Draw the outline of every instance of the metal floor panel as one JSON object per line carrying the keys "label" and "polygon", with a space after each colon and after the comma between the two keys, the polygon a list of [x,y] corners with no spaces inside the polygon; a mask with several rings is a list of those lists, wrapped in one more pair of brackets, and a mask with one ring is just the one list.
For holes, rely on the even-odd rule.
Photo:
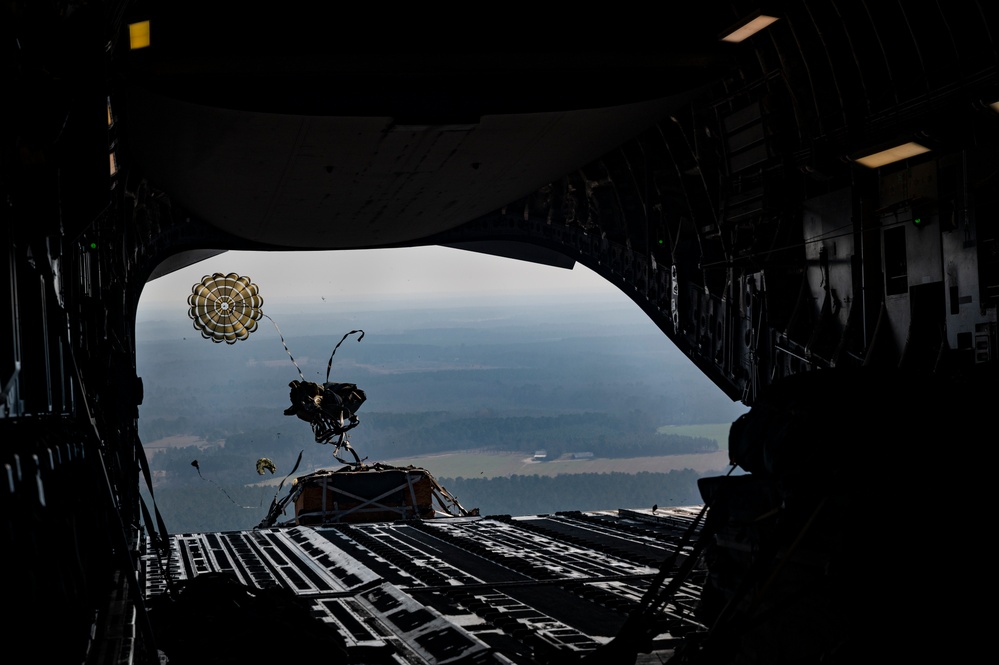
{"label": "metal floor panel", "polygon": [[[567,514],[515,518],[485,517],[333,525],[326,527],[299,526],[234,532],[173,535],[168,560],[154,554],[151,545],[143,559],[146,596],[152,598],[169,593],[170,587],[206,575],[228,574],[250,589],[278,588],[290,591],[309,608],[310,614],[335,630],[358,662],[413,663],[535,663],[543,656],[587,653],[611,641],[640,602],[658,568],[647,564],[663,560],[678,547],[690,515],[679,508],[674,515],[664,509],[644,522],[641,511]],[[688,631],[703,629],[692,616],[701,587],[689,580],[661,613],[660,647]]]}

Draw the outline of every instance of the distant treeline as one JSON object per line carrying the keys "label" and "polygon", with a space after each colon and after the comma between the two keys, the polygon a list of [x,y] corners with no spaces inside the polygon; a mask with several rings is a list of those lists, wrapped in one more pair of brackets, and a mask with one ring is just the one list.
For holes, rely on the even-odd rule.
{"label": "distant treeline", "polygon": [[[204,480],[200,485],[180,487],[155,487],[155,503],[144,490],[144,498],[150,510],[154,507],[160,512],[168,532],[172,534],[195,532],[235,531],[252,529],[265,518],[276,488],[246,486],[228,487]],[[291,505],[287,518],[294,517],[294,509]],[[281,491],[281,496],[287,493],[288,485]]]}
{"label": "distant treeline", "polygon": [[[552,477],[518,475],[488,479],[474,478],[438,478],[439,482],[467,509],[479,508],[481,515],[530,515],[572,510],[612,510],[624,508],[649,508],[656,504],[662,507],[671,506],[700,505],[703,501],[696,486],[699,473],[686,469],[660,473],[643,472],[636,474],[614,473],[565,474]],[[156,487],[155,492],[156,504],[170,533],[247,530],[256,526],[265,516],[276,491],[275,487],[225,487],[203,478],[198,485],[185,487]],[[282,520],[294,518],[294,507],[290,505]],[[287,484],[277,496],[284,497],[290,489]]]}
{"label": "distant treeline", "polygon": [[[532,417],[457,417],[446,412],[414,414],[375,413],[367,415],[362,426],[353,432],[351,439],[360,456],[376,460],[420,457],[430,454],[476,449],[530,454],[543,449],[550,460],[572,453],[592,453],[594,457],[619,458],[707,453],[718,450],[716,441],[708,438],[656,433],[656,422],[646,414],[636,411],[629,414],[613,415],[594,413]],[[198,483],[199,476],[191,467],[192,460],[201,458],[210,477],[225,485],[243,485],[255,474],[251,462],[261,457],[271,458],[283,472],[290,470],[299,451],[304,451],[303,467],[330,465],[331,446],[316,445],[311,437],[311,430],[305,422],[294,420],[294,436],[275,438],[242,432],[231,433],[222,440],[222,445],[213,444],[203,449],[191,446],[161,450],[152,457],[151,468],[157,472],[158,484],[169,485]]]}
{"label": "distant treeline", "polygon": [[636,474],[618,473],[596,473],[564,474],[551,477],[524,475],[490,478],[443,478],[438,481],[467,509],[479,508],[482,515],[529,515],[572,510],[610,510],[626,508],[650,508],[654,505],[665,506],[699,505],[703,502],[697,486],[698,472],[688,469],[660,473],[642,472]]}
{"label": "distant treeline", "polygon": [[455,417],[445,413],[427,414],[368,414],[365,419],[364,448],[375,456],[414,457],[431,453],[470,449],[527,452],[545,449],[550,459],[573,452],[591,452],[600,457],[617,458],[715,452],[718,444],[711,438],[656,433],[658,422],[648,414],[639,410],[624,414],[588,413],[533,417],[497,416]]}

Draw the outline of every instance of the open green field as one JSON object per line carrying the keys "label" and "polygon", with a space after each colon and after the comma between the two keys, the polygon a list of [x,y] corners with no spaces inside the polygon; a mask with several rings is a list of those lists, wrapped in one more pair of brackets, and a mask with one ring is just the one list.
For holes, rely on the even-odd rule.
{"label": "open green field", "polygon": [[730,423],[684,426],[666,426],[659,428],[658,432],[713,438],[718,444],[718,451],[712,453],[626,458],[562,459],[538,462],[521,453],[474,450],[417,457],[380,460],[384,463],[397,466],[411,465],[427,469],[438,478],[489,478],[516,475],[533,475],[550,476],[575,473],[610,473],[667,472],[679,469],[692,469],[700,473],[725,472],[728,466],[728,435]]}
{"label": "open green field", "polygon": [[[410,465],[426,469],[439,478],[492,478],[519,475],[555,476],[562,474],[587,473],[637,473],[641,472],[666,473],[674,470],[691,469],[700,474],[723,473],[728,471],[728,443],[729,423],[718,424],[659,427],[658,432],[710,438],[717,442],[719,450],[709,453],[670,455],[624,458],[556,459],[542,462],[534,461],[531,456],[521,452],[507,452],[491,450],[469,450],[420,456],[385,459],[367,459],[369,466],[377,463],[402,467]],[[259,481],[258,485],[277,485],[282,478],[274,477]],[[328,466],[311,468],[300,468],[299,473],[309,473]]]}

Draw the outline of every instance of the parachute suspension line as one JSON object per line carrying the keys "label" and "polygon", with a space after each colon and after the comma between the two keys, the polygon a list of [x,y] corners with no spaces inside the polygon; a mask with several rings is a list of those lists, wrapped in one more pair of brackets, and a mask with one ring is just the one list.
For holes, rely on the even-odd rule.
{"label": "parachute suspension line", "polygon": [[278,333],[282,343],[291,360],[295,366],[299,373],[303,381],[305,381],[305,377],[297,363],[293,357],[279,328],[276,323],[270,316],[266,314],[261,314],[266,318],[271,321],[275,328]]}
{"label": "parachute suspension line", "polygon": [[278,489],[275,495],[276,498],[278,492],[282,489],[284,484],[297,470],[301,462],[304,449],[299,453],[296,462],[292,469],[279,484]]}
{"label": "parachute suspension line", "polygon": [[257,529],[270,527],[274,525],[289,501],[293,500],[301,490],[301,486],[295,488],[283,499],[279,501],[278,496],[285,483],[297,470],[302,460],[304,449],[298,455],[295,465],[280,483],[270,505],[267,516],[257,525]]}
{"label": "parachute suspension line", "polygon": [[327,369],[326,382],[329,382],[329,378],[332,364],[333,357],[336,351],[346,338],[355,333],[361,333],[357,340],[359,342],[362,340],[365,334],[363,330],[357,329],[359,330],[353,330],[344,335],[334,348],[329,359]]}
{"label": "parachute suspension line", "polygon": [[202,480],[207,480],[212,484],[235,505],[245,508],[247,506],[242,506],[233,499],[223,487],[210,478],[205,478],[201,473],[199,462],[198,462],[197,458],[190,463],[197,471]]}

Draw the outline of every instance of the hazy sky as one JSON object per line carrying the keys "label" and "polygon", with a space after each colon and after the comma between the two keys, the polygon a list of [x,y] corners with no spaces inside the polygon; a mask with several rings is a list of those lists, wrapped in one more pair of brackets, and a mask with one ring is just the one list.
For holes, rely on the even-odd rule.
{"label": "hazy sky", "polygon": [[208,274],[234,272],[247,277],[258,286],[266,308],[270,306],[314,302],[320,299],[336,302],[348,302],[387,300],[428,301],[458,298],[475,298],[487,303],[489,298],[530,294],[625,300],[626,296],[596,273],[579,264],[570,270],[450,248],[433,246],[416,248],[301,252],[258,252],[230,251],[151,281],[144,287],[139,308],[140,318],[151,315],[152,310],[176,306],[186,314],[186,301],[192,286]]}

